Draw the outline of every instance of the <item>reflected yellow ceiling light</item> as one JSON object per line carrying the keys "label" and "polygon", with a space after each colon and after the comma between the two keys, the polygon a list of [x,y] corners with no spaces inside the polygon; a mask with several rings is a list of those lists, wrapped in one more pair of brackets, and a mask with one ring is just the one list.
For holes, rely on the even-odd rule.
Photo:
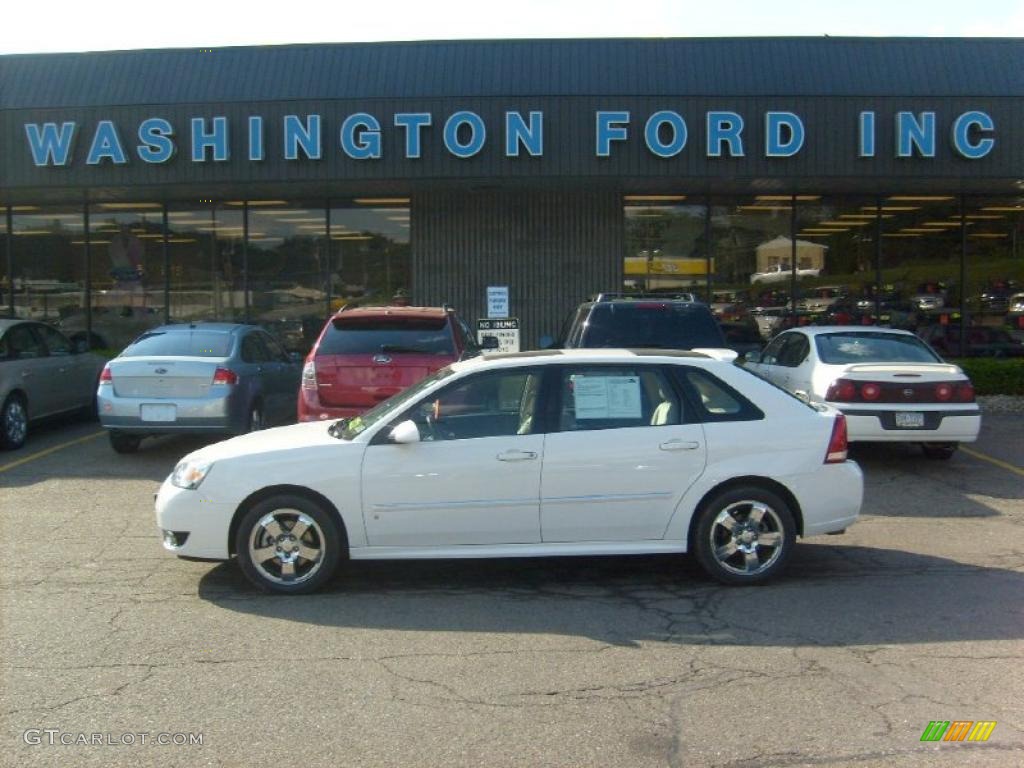
{"label": "reflected yellow ceiling light", "polygon": [[1008,233],[970,233],[967,237],[978,239],[1004,239],[1008,237]]}
{"label": "reflected yellow ceiling light", "polygon": [[[88,241],[89,245],[105,245],[110,244],[111,240],[93,239]],[[73,245],[85,245],[87,241],[83,240],[74,240],[70,242]]]}
{"label": "reflected yellow ceiling light", "polygon": [[664,218],[668,215],[664,212],[638,212],[636,213],[629,213],[630,218]]}
{"label": "reflected yellow ceiling light", "polygon": [[929,196],[923,195],[919,196],[909,195],[898,195],[894,196],[889,196],[886,200],[901,202],[932,202],[951,201],[955,199],[953,196]]}
{"label": "reflected yellow ceiling light", "polygon": [[409,221],[409,215],[401,215],[399,216],[388,216],[387,219],[391,221]]}
{"label": "reflected yellow ceiling light", "polygon": [[159,203],[146,203],[142,202],[136,203],[125,202],[123,203],[100,203],[97,207],[101,209],[109,211],[126,210],[158,210],[163,208],[163,204]]}
{"label": "reflected yellow ceiling light", "polygon": [[354,241],[359,240],[359,241],[372,239],[372,235],[343,234],[345,235],[332,235],[331,239],[336,240],[349,240]]}
{"label": "reflected yellow ceiling light", "polygon": [[39,206],[22,205],[24,206],[11,206],[10,211],[14,213],[19,213],[23,212],[36,211],[40,210]]}
{"label": "reflected yellow ceiling light", "polygon": [[411,198],[406,197],[404,198],[356,198],[352,201],[359,205],[409,205]]}
{"label": "reflected yellow ceiling light", "polygon": [[941,230],[934,229],[920,228],[903,228],[899,231],[902,233],[927,234],[935,234],[941,232]]}
{"label": "reflected yellow ceiling light", "polygon": [[970,220],[1003,220],[1006,218],[1000,215],[994,214],[969,214],[964,217]]}
{"label": "reflected yellow ceiling light", "polygon": [[623,200],[630,202],[680,202],[686,200],[686,195],[664,195],[653,194],[649,195],[625,195]]}
{"label": "reflected yellow ceiling light", "polygon": [[921,236],[919,234],[905,233],[883,233],[883,237],[888,238],[916,238]]}
{"label": "reflected yellow ceiling light", "polygon": [[137,236],[141,239],[162,239],[164,235],[155,233],[148,233],[146,234],[140,234]]}
{"label": "reflected yellow ceiling light", "polygon": [[198,241],[194,238],[169,238],[167,242],[176,244],[187,243],[195,243]]}
{"label": "reflected yellow ceiling light", "polygon": [[17,236],[25,236],[46,235],[55,234],[49,230],[41,229],[32,230],[34,229],[19,230],[15,229],[13,234]]}
{"label": "reflected yellow ceiling light", "polygon": [[984,211],[997,212],[1005,212],[1024,213],[1024,205],[1019,205],[1015,206],[985,206],[980,209]]}
{"label": "reflected yellow ceiling light", "polygon": [[818,222],[816,226],[829,226],[856,227],[865,226],[870,223],[870,221],[864,220],[848,220],[844,221],[824,221]]}
{"label": "reflected yellow ceiling light", "polygon": [[884,206],[880,207],[870,206],[862,206],[861,210],[873,212],[881,211],[884,212],[903,212],[920,210],[920,206]]}
{"label": "reflected yellow ceiling light", "polygon": [[[791,195],[756,195],[755,200],[760,201],[773,202],[777,201],[782,202],[787,202],[792,200],[795,197]],[[795,198],[798,201],[816,201],[821,199],[821,195],[796,195]]]}
{"label": "reflected yellow ceiling light", "polygon": [[316,223],[321,225],[325,224],[325,217],[286,218],[274,217],[283,223],[292,224]]}
{"label": "reflected yellow ceiling light", "polygon": [[792,206],[784,205],[741,205],[736,207],[738,211],[753,212],[764,212],[787,211],[792,210]]}
{"label": "reflected yellow ceiling light", "polygon": [[247,203],[249,207],[270,206],[278,206],[287,205],[287,201],[281,200],[251,200],[247,201],[227,201],[225,205],[236,206],[241,206]]}
{"label": "reflected yellow ceiling light", "polygon": [[960,221],[953,222],[947,221],[926,221],[921,224],[922,226],[940,228],[960,228]]}

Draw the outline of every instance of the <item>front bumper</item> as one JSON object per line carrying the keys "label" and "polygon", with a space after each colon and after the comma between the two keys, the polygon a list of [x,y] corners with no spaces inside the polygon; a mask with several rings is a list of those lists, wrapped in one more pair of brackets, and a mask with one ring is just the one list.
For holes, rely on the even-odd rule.
{"label": "front bumper", "polygon": [[[165,549],[178,556],[201,559],[222,560],[229,559],[229,533],[231,521],[235,510],[233,505],[215,502],[203,494],[202,485],[196,490],[182,489],[172,485],[168,477],[157,492],[155,505],[156,521]],[[167,536],[165,532],[172,532],[174,537]]]}

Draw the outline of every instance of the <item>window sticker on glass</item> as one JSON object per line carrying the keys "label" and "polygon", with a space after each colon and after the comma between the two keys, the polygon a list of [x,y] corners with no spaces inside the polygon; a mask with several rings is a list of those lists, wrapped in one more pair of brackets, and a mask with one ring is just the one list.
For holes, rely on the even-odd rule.
{"label": "window sticker on glass", "polygon": [[640,381],[638,376],[573,376],[573,389],[575,416],[576,420],[593,419],[640,419],[642,414]]}

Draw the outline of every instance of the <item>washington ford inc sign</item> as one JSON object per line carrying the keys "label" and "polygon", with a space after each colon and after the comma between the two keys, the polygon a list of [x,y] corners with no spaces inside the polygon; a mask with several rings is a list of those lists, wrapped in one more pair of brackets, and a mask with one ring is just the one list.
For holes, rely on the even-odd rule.
{"label": "washington ford inc sign", "polygon": [[[384,132],[397,131],[405,160],[421,158],[425,141],[432,139],[431,126],[440,126],[444,151],[457,158],[469,158],[480,153],[491,139],[489,131],[498,130],[505,157],[545,156],[545,127],[543,111],[507,111],[499,126],[489,126],[477,112],[463,110],[437,119],[431,112],[397,112],[386,122],[364,111],[348,115],[339,125],[329,126],[320,114],[286,115],[273,127],[261,116],[250,116],[236,127],[224,116],[193,117],[183,126],[160,117],[150,117],[130,126],[103,119],[82,127],[75,121],[24,124],[27,146],[36,167],[71,165],[76,142],[88,141],[87,165],[125,165],[136,158],[146,164],[166,164],[185,148],[192,163],[227,162],[238,152],[249,161],[260,162],[272,151],[287,161],[321,160],[325,150],[338,151],[355,160],[373,160],[382,158]],[[749,150],[773,159],[797,156],[805,146],[806,129],[801,116],[789,111],[764,111],[763,146],[750,147],[743,115],[733,111],[709,111],[703,114],[703,151],[708,158],[744,157]],[[593,133],[589,138],[595,158],[611,157],[619,145],[640,140],[654,157],[672,158],[688,148],[690,128],[683,114],[665,109],[643,117],[615,110],[594,112]],[[934,112],[897,111],[884,120],[873,111],[861,111],[856,119],[857,153],[866,159],[876,155],[876,138],[881,130],[893,130],[895,157],[935,157],[940,132]],[[943,131],[955,153],[971,161],[987,156],[995,145],[995,122],[987,112],[974,110],[961,113]],[[268,128],[277,137],[272,148],[267,140]]]}

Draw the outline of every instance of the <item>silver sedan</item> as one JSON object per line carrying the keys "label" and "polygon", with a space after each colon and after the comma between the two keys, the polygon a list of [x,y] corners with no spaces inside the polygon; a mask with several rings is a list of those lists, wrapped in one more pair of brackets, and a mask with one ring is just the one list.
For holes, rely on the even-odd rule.
{"label": "silver sedan", "polygon": [[103,366],[102,359],[85,351],[84,345],[75,346],[68,338],[54,328],[39,322],[15,320],[0,320],[0,439],[1,446],[12,449],[21,447],[26,442],[30,421],[73,411],[93,412],[97,378]]}
{"label": "silver sedan", "polygon": [[121,453],[135,452],[145,436],[174,433],[228,433],[239,434],[294,420],[301,365],[267,331],[252,325],[220,323],[196,323],[160,326],[144,333],[106,366],[100,378],[97,397],[99,415],[114,450]]}

